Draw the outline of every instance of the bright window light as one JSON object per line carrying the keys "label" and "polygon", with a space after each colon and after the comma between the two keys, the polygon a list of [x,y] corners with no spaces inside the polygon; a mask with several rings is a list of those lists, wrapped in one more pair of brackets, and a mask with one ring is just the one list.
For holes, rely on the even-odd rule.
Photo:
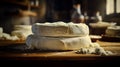
{"label": "bright window light", "polygon": [[116,9],[117,13],[120,13],[120,0],[117,0],[117,8],[116,6],[117,10]]}
{"label": "bright window light", "polygon": [[111,14],[114,13],[114,0],[107,0],[106,11],[107,14]]}

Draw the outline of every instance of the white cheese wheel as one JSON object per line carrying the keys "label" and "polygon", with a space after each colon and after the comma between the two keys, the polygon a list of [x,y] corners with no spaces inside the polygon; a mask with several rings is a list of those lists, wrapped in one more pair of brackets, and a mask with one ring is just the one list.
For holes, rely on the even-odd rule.
{"label": "white cheese wheel", "polygon": [[30,49],[36,49],[51,50],[76,50],[81,48],[88,47],[91,45],[91,41],[89,36],[81,37],[66,38],[62,38],[48,37],[44,37],[32,35],[29,35],[26,40],[27,47],[28,45]]}
{"label": "white cheese wheel", "polygon": [[26,39],[28,35],[32,34],[31,27],[33,26],[29,25],[16,25],[15,24],[14,29],[11,33],[13,36],[17,36],[21,39],[25,40]]}
{"label": "white cheese wheel", "polygon": [[21,39],[25,40],[26,39],[28,35],[32,34],[32,32],[31,31],[21,30],[16,30],[11,32],[12,36],[17,36]]}
{"label": "white cheese wheel", "polygon": [[106,31],[106,35],[111,36],[120,36],[120,26],[110,26],[112,27],[108,27]]}
{"label": "white cheese wheel", "polygon": [[76,24],[71,22],[71,23],[57,22],[53,22],[55,23],[37,23],[33,24],[32,28],[32,32],[36,35],[43,36],[50,36],[55,37],[53,36],[58,37],[63,37],[61,36],[66,37],[81,36],[84,36],[89,35],[89,29],[87,25],[83,23]]}
{"label": "white cheese wheel", "polygon": [[31,30],[32,25],[14,25],[14,30]]}
{"label": "white cheese wheel", "polygon": [[18,40],[20,39],[16,36],[11,36],[11,35],[6,33],[2,33],[2,38],[4,38],[4,40]]}

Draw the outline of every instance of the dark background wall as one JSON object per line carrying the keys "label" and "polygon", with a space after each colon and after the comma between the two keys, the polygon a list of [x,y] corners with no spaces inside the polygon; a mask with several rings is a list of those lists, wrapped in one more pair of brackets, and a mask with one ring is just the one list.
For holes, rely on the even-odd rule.
{"label": "dark background wall", "polygon": [[[39,0],[41,1],[40,4],[40,8],[35,9],[31,9],[37,11],[38,13],[38,17],[34,17],[31,21],[33,21],[30,23],[40,22],[40,23],[48,21],[50,22],[59,21],[63,21],[67,22],[71,21],[71,13],[72,15],[71,11],[73,8],[73,4],[78,3],[82,4],[81,5],[81,7],[82,15],[86,10],[88,14],[88,16],[94,16],[98,10],[99,12],[100,10],[100,13],[102,16],[105,22],[106,21],[114,21],[119,22],[120,20],[115,21],[117,20],[113,19],[114,20],[108,20],[110,19],[117,16],[118,19],[120,15],[118,14],[114,14],[111,16],[106,16],[106,0]],[[0,5],[0,27],[3,27],[5,32],[10,33],[10,30],[12,30],[12,26],[13,26],[11,22],[13,21],[11,20],[13,16],[18,14],[18,11],[16,10],[21,9],[25,10],[28,8],[25,6],[21,6],[16,4],[12,4],[8,2],[6,3],[7,2],[2,2],[2,0],[1,0]]]}
{"label": "dark background wall", "polygon": [[88,13],[88,16],[94,16],[98,10],[103,17],[104,17],[106,13],[106,6],[105,8],[106,4],[106,0],[54,0],[50,1],[52,0],[47,0],[48,5],[49,3],[47,10],[48,8],[47,17],[46,15],[48,21],[51,16],[49,18],[49,15],[52,15],[53,19],[54,20],[58,20],[56,21],[60,20],[65,21],[70,21],[71,17],[72,12],[71,14],[71,12],[73,8],[73,4],[80,3],[81,5],[81,10],[83,15],[85,11],[86,12]]}

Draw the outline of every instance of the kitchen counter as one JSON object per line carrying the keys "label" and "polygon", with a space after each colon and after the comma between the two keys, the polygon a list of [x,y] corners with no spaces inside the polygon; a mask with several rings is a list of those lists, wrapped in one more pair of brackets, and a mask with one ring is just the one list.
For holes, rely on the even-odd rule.
{"label": "kitchen counter", "polygon": [[[107,61],[111,62],[120,61],[120,42],[111,42],[97,41],[97,43],[99,43],[101,47],[102,47],[106,50],[109,50],[113,52],[114,54],[115,52],[115,55],[105,56],[96,55],[92,54],[76,54],[75,51],[38,51],[40,50],[32,51],[30,50],[24,51],[24,48],[22,51],[15,49],[13,50],[12,48],[12,50],[5,46],[3,47],[2,45],[0,48],[1,48],[0,51],[0,60],[4,61],[7,60],[7,61],[10,60],[17,61],[15,60],[19,61],[17,60],[22,61],[43,61],[41,62],[45,61],[43,62],[48,61],[65,61],[63,62],[68,61],[66,62],[71,61],[84,61],[86,64],[86,61],[91,61],[88,63],[91,63],[95,61],[98,62],[96,61],[107,62],[105,61],[109,62]],[[21,46],[25,44],[21,44],[18,46],[22,45]],[[6,50],[3,49],[6,48]],[[14,45],[15,47],[15,44]]]}

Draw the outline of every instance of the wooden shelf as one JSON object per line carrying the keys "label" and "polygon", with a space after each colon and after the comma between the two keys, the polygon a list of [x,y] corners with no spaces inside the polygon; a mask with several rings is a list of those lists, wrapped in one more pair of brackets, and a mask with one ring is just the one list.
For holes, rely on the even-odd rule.
{"label": "wooden shelf", "polygon": [[41,6],[37,6],[31,5],[28,3],[21,2],[11,1],[6,0],[4,1],[0,1],[6,3],[13,4],[21,6],[29,7],[30,6],[32,8],[39,8]]}

